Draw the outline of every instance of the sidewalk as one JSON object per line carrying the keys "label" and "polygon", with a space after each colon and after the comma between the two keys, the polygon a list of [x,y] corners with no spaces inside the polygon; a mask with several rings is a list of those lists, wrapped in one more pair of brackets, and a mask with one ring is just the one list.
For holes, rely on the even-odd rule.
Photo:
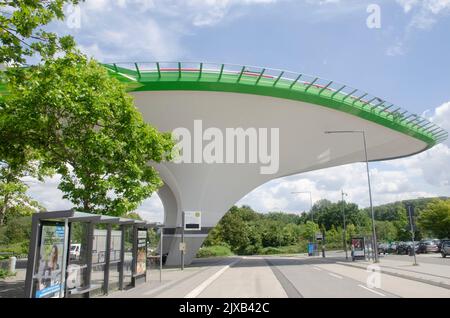
{"label": "sidewalk", "polygon": [[147,282],[140,285],[133,289],[113,292],[108,295],[101,297],[114,298],[181,298],[191,292],[193,288],[201,284],[208,278],[225,266],[238,259],[235,257],[217,257],[219,258],[199,259],[195,259],[191,265],[187,265],[182,272],[179,267],[167,267],[163,268],[162,281],[159,281],[159,270],[156,268],[149,269],[148,274]]}
{"label": "sidewalk", "polygon": [[17,269],[16,275],[9,277],[5,279],[0,279],[0,298],[23,298],[25,291],[24,292],[26,269]]}
{"label": "sidewalk", "polygon": [[450,266],[420,262],[418,266],[414,266],[412,257],[409,261],[391,260],[381,258],[379,264],[375,264],[372,262],[365,261],[349,262],[336,262],[339,264],[367,270],[368,266],[373,265],[379,265],[381,273],[424,283],[448,289],[450,289]]}

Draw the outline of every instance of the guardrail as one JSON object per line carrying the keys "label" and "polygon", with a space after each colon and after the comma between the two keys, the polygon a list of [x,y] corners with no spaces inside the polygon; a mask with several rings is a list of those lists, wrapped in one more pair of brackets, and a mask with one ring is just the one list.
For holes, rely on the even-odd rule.
{"label": "guardrail", "polygon": [[274,69],[251,66],[195,62],[130,62],[128,63],[121,63],[103,64],[107,69],[123,77],[126,81],[140,83],[156,81],[212,81],[284,89],[313,95],[347,105],[359,111],[380,117],[413,132],[432,139],[434,144],[445,141],[448,137],[448,132],[429,120],[406,110],[377,96],[338,82],[319,78],[306,74]]}

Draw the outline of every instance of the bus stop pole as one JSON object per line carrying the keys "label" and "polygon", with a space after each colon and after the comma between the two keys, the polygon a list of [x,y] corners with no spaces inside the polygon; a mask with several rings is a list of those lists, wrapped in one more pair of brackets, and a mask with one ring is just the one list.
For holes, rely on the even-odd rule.
{"label": "bus stop pole", "polygon": [[184,237],[185,219],[185,214],[186,213],[182,212],[182,225],[181,238],[181,242],[183,245],[183,249],[181,251],[181,270],[184,270],[184,256],[185,252],[184,247]]}
{"label": "bus stop pole", "polygon": [[162,272],[163,254],[163,241],[164,233],[163,235],[164,229],[164,227],[161,227],[160,230],[160,253],[159,272],[160,284],[162,281]]}

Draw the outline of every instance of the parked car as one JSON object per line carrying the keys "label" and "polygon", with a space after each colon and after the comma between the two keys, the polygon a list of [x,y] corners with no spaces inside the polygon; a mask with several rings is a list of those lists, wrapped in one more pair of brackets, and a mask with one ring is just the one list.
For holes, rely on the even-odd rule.
{"label": "parked car", "polygon": [[388,249],[387,248],[387,253],[392,254],[398,253],[397,252],[398,243],[396,242],[392,242],[391,244],[390,242]]}
{"label": "parked car", "polygon": [[379,243],[378,246],[378,253],[380,254],[384,254],[384,256],[387,252],[388,254],[389,244],[387,243]]}
{"label": "parked car", "polygon": [[441,247],[440,252],[443,258],[446,258],[449,254],[450,256],[450,240],[443,240],[441,243]]}
{"label": "parked car", "polygon": [[435,239],[431,239],[429,240],[424,240],[420,241],[419,246],[417,253],[433,253],[431,252],[438,253],[439,251],[439,240]]}
{"label": "parked car", "polygon": [[412,246],[412,242],[400,242],[397,247],[397,254],[402,255],[408,255],[410,253]]}

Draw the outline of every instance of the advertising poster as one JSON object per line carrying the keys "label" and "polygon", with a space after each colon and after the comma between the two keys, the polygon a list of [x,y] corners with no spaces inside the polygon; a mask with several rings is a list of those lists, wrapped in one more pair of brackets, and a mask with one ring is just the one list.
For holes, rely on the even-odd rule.
{"label": "advertising poster", "polygon": [[138,243],[137,248],[136,271],[136,275],[144,275],[146,272],[146,249],[147,231],[145,230],[138,230]]}
{"label": "advertising poster", "polygon": [[365,257],[365,249],[364,238],[352,238],[352,242],[351,246],[352,250],[352,254],[354,258],[358,258]]}
{"label": "advertising poster", "polygon": [[37,278],[37,283],[35,295],[36,298],[54,298],[63,297],[60,294],[61,290],[64,246],[64,242],[65,232],[63,223],[56,223],[52,224],[45,224],[42,226],[40,250],[38,271],[35,277]]}

